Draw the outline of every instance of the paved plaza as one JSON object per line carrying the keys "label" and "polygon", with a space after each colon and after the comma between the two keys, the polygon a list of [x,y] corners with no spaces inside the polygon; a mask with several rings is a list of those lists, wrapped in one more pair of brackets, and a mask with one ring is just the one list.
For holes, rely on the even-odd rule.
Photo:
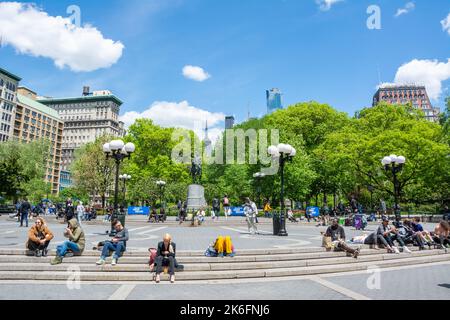
{"label": "paved plaza", "polygon": [[[220,300],[225,297],[229,300],[253,299],[258,300],[272,299],[343,300],[390,299],[394,300],[415,299],[450,299],[450,261],[425,265],[396,267],[379,270],[377,286],[371,285],[374,274],[366,271],[348,273],[264,279],[185,281],[173,284],[144,282],[119,283],[115,282],[82,282],[79,288],[69,289],[64,281],[49,282],[33,280],[0,280],[0,299],[33,299],[38,289],[42,299],[78,299],[95,300],[118,299],[155,299]],[[144,217],[130,217],[126,224],[130,232],[129,250],[154,247],[166,232],[172,234],[179,251],[204,250],[219,235],[231,235],[236,249],[257,249],[278,248],[283,249],[317,247],[321,245],[321,231],[325,231],[325,227],[316,227],[314,223],[286,224],[289,236],[285,238],[273,236],[270,220],[261,217],[259,227],[261,234],[252,236],[248,234],[244,218],[234,217],[226,221],[222,219],[218,222],[207,221],[205,225],[196,228],[190,227],[187,223],[180,225],[170,218],[167,224],[151,224],[146,222]],[[0,248],[23,249],[28,229],[18,227],[18,223],[3,215],[0,219]],[[100,221],[83,223],[86,236],[88,249],[98,242],[107,239],[105,232],[109,227],[109,223]],[[47,217],[48,224],[56,237],[51,244],[51,250],[64,239],[62,235],[65,224],[57,222],[54,217]],[[363,232],[346,227],[347,239]],[[375,231],[376,225],[369,225],[365,232]],[[431,228],[433,224],[425,224],[425,228]]]}

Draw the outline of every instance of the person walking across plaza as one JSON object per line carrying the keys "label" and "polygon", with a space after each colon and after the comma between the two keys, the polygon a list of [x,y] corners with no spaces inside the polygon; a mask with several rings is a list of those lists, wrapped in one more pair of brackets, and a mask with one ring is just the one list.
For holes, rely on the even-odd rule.
{"label": "person walking across plaza", "polygon": [[85,207],[83,205],[82,201],[79,201],[79,203],[77,207],[77,218],[80,225],[81,227],[85,211]]}
{"label": "person walking across plaza", "polygon": [[105,264],[106,257],[108,256],[110,251],[114,252],[111,264],[113,266],[117,264],[118,260],[122,254],[126,251],[126,243],[129,239],[129,233],[127,229],[123,226],[119,220],[115,219],[112,224],[116,231],[114,238],[110,241],[105,241],[104,245],[100,259],[96,264],[101,265]]}
{"label": "person walking across plaza", "polygon": [[175,282],[175,268],[177,264],[175,256],[176,256],[176,243],[172,242],[172,238],[170,234],[164,234],[163,241],[159,242],[157,250],[157,255],[155,260],[156,268],[156,273],[155,282],[158,283],[160,282],[160,274],[163,270],[163,266],[168,266],[169,268],[170,280],[171,284]]}
{"label": "person walking across plaza", "polygon": [[265,218],[269,218],[271,217],[271,213],[272,209],[270,203],[269,199],[268,201],[267,199],[264,206],[264,214]]}
{"label": "person walking across plaza", "polygon": [[21,204],[19,209],[20,215],[20,227],[23,227],[23,222],[25,219],[26,227],[28,227],[28,216],[30,213],[32,208],[30,203],[29,203],[27,198],[24,198],[24,200]]}
{"label": "person walking across plaza", "polygon": [[229,195],[225,195],[223,199],[223,206],[225,218],[227,220],[228,218],[229,213],[230,215],[230,202],[228,196]]}
{"label": "person walking across plaza", "polygon": [[51,240],[54,238],[53,234],[47,226],[43,218],[42,217],[38,217],[35,222],[35,225],[32,226],[28,232],[28,239],[26,244],[26,248],[32,252],[37,257],[42,257],[40,256],[46,257],[48,253],[47,249]]}
{"label": "person walking across plaza", "polygon": [[212,210],[211,214],[213,221],[216,217],[218,221],[219,220],[220,208],[220,202],[218,198],[219,197],[215,197],[212,201]]}
{"label": "person walking across plaza", "polygon": [[259,232],[256,225],[256,215],[258,214],[258,210],[256,204],[247,197],[245,200],[244,211],[245,213],[248,226],[249,233],[251,233],[252,235],[256,234],[254,233],[259,234]]}
{"label": "person walking across plaza", "polygon": [[56,252],[56,256],[51,262],[52,266],[53,265],[61,264],[63,259],[66,255],[69,249],[73,253],[80,254],[84,251],[85,245],[85,235],[83,230],[75,217],[68,222],[68,227],[65,229],[64,234],[65,237],[69,239],[64,242],[64,243],[57,246]]}

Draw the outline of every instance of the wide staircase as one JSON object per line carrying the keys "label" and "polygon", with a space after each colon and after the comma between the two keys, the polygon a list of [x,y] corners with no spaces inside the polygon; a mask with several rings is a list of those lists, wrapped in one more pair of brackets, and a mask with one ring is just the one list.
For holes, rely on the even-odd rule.
{"label": "wide staircase", "polygon": [[[322,248],[274,249],[258,250],[239,250],[235,257],[213,258],[203,256],[203,251],[178,251],[177,256],[178,263],[184,265],[184,271],[176,273],[177,281],[216,280],[227,280],[249,278],[264,278],[287,277],[358,271],[363,271],[374,267],[383,268],[423,264],[450,261],[450,253],[436,249],[420,251],[412,247],[413,253],[387,254],[385,250],[374,250],[362,245],[360,258],[354,259],[341,252],[327,252]],[[115,267],[108,264],[101,266],[95,264],[99,257],[99,252],[90,250],[84,252],[82,256],[65,258],[62,264],[55,266],[50,265],[50,261],[55,254],[54,250],[50,252],[48,257],[30,257],[25,255],[25,250],[0,248],[0,280],[42,280],[46,282],[66,280],[73,276],[75,271],[80,271],[80,281],[116,281],[120,282],[135,281],[152,281],[154,275],[149,271],[148,262],[148,251],[131,250],[126,253]],[[167,281],[170,277],[166,274],[161,276],[162,281]]]}

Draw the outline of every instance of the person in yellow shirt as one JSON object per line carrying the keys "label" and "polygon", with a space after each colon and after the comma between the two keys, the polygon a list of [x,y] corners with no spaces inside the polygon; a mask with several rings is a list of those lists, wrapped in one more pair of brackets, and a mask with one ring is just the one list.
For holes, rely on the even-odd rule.
{"label": "person in yellow shirt", "polygon": [[271,213],[272,209],[270,205],[270,201],[267,200],[264,206],[264,215],[266,218],[270,218]]}

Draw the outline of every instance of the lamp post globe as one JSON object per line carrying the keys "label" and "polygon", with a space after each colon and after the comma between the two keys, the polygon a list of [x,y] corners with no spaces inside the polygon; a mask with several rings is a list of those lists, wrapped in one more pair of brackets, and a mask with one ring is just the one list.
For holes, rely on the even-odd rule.
{"label": "lamp post globe", "polygon": [[[131,155],[135,150],[135,146],[133,143],[129,143],[125,144],[122,140],[117,139],[104,144],[102,147],[107,159],[111,158],[114,159],[116,168],[115,177],[114,202],[114,211],[111,218],[112,223],[115,219],[119,219],[124,226],[125,224],[125,215],[119,212],[118,198],[119,186],[119,180],[123,179],[125,175],[119,175],[120,169],[120,165],[126,158],[130,159]],[[110,236],[114,236],[116,232],[114,228],[111,223],[111,228],[109,232]],[[128,178],[128,175],[125,176]]]}
{"label": "lamp post globe", "polygon": [[401,185],[399,181],[397,176],[402,170],[406,162],[406,158],[403,156],[399,156],[392,154],[383,158],[381,162],[386,172],[391,172],[392,174],[393,184],[394,188],[393,192],[394,196],[394,211],[396,218],[401,218],[401,210],[399,206],[399,198],[401,195]]}
{"label": "lamp post globe", "polygon": [[158,180],[156,183],[159,188],[160,194],[160,203],[162,209],[163,207],[164,190],[165,185],[166,187],[166,182],[162,180]]}
{"label": "lamp post globe", "polygon": [[286,229],[286,223],[284,196],[284,169],[286,162],[290,162],[296,154],[296,149],[291,146],[292,145],[286,144],[281,143],[276,146],[271,146],[268,148],[268,152],[272,157],[274,159],[279,159],[280,171],[281,188],[280,195],[281,204],[280,221],[280,229],[277,236],[288,236]]}

